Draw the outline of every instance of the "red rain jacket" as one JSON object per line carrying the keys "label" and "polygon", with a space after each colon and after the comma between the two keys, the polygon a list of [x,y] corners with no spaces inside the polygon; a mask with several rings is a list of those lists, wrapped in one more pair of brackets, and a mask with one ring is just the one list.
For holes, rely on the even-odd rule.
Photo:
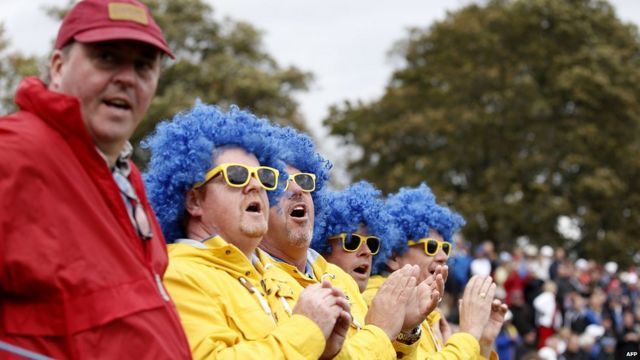
{"label": "red rain jacket", "polygon": [[[0,118],[0,340],[55,358],[152,359],[190,359],[189,347],[174,306],[162,285],[161,279],[167,266],[167,253],[161,230],[144,193],[142,180],[138,169],[131,163],[132,171],[129,178],[150,218],[154,237],[150,240],[142,240],[134,229],[119,190],[105,161],[98,152],[81,118],[79,103],[76,98],[48,91],[43,83],[35,78],[27,78],[21,83],[16,95],[19,112]],[[8,356],[0,351],[0,359]]]}

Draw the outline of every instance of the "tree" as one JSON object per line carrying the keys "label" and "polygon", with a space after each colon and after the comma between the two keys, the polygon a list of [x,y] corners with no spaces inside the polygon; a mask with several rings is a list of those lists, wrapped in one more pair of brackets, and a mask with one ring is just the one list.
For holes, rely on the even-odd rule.
{"label": "tree", "polygon": [[[425,29],[412,29],[407,38],[397,43],[392,52],[404,62],[394,73],[382,98],[369,103],[346,103],[332,107],[325,124],[347,144],[361,147],[363,156],[349,165],[356,178],[368,179],[387,191],[427,181],[439,197],[464,214],[468,223],[463,233],[475,242],[490,239],[510,248],[517,238],[525,237],[538,244],[562,245],[582,256],[629,263],[640,247],[640,116],[640,43],[637,28],[620,21],[611,5],[600,0],[493,0],[481,5],[470,5],[447,15],[445,19]],[[557,226],[561,219],[568,219],[579,227],[579,235],[573,238]]]}
{"label": "tree", "polygon": [[[203,102],[219,105],[223,107],[233,104],[249,109],[257,115],[266,117],[273,121],[307,131],[303,118],[298,110],[298,104],[293,97],[295,92],[307,90],[308,83],[312,80],[311,74],[292,66],[283,68],[263,49],[261,33],[249,24],[228,19],[218,23],[213,17],[213,9],[204,0],[142,0],[147,4],[177,57],[175,61],[167,61],[159,82],[156,95],[145,118],[132,138],[134,145],[153,130],[158,122],[170,118],[179,111],[184,111],[193,105],[196,98],[200,98]],[[53,7],[48,9],[49,15],[61,20],[75,1],[71,1],[62,8]],[[148,155],[135,145],[135,161],[143,167]]]}
{"label": "tree", "polygon": [[15,109],[13,98],[17,85],[22,77],[32,75],[38,75],[40,64],[37,57],[29,56],[25,56],[18,52],[8,52],[9,42],[4,36],[4,26],[0,22],[0,114],[7,114],[13,112]]}
{"label": "tree", "polygon": [[303,118],[298,111],[298,104],[291,96],[297,91],[306,90],[312,76],[294,67],[281,68],[273,58],[263,50],[262,34],[249,24],[225,19],[221,24],[214,21],[212,8],[201,0],[148,0],[147,3],[177,56],[177,60],[165,70],[161,78],[156,97],[145,121],[136,134],[138,138],[155,128],[155,121],[168,118],[177,112],[192,106],[196,96],[205,102],[226,106],[234,103],[242,108],[249,108],[259,116],[265,116],[274,121],[306,130]]}

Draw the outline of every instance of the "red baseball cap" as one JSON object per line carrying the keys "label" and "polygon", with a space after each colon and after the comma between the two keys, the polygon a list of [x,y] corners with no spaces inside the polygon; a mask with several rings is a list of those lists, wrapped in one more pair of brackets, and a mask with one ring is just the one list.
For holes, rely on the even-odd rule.
{"label": "red baseball cap", "polygon": [[131,40],[143,42],[154,46],[171,58],[175,58],[168,45],[161,30],[155,22],[146,6],[137,0],[81,0],[73,7],[65,17],[59,30],[54,49],[60,49],[73,40],[83,43],[89,43],[116,40]]}

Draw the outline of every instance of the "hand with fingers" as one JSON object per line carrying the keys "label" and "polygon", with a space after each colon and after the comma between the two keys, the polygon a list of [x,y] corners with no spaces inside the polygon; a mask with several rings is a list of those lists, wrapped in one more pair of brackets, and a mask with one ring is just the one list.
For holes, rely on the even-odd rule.
{"label": "hand with fingers", "polygon": [[[299,298],[292,313],[304,315],[313,321],[318,325],[327,341],[329,341],[330,337],[333,332],[339,317],[344,317],[343,311],[349,314],[349,303],[340,290],[333,287],[327,280],[320,284],[313,284],[304,289]],[[342,329],[339,326],[338,330]]]}
{"label": "hand with fingers", "polygon": [[444,268],[439,264],[433,274],[429,274],[427,269],[423,270],[423,276],[424,280],[417,285],[408,303],[402,330],[407,331],[415,328],[421,324],[426,318],[437,306],[442,294],[444,293],[444,278],[443,274]]}
{"label": "hand with fingers", "polygon": [[493,299],[491,306],[491,313],[487,324],[483,331],[480,339],[481,353],[485,358],[489,358],[491,352],[493,348],[493,344],[503,325],[505,316],[508,310],[507,305],[502,303],[502,301],[498,299]]}
{"label": "hand with fingers", "polygon": [[445,317],[441,317],[438,324],[440,332],[442,336],[442,340],[445,344],[449,338],[452,334],[453,332],[450,325],[449,324]]}
{"label": "hand with fingers", "polygon": [[417,267],[406,265],[404,267],[392,273],[384,283],[373,299],[365,318],[365,323],[375,325],[383,330],[389,337],[389,339],[394,340],[403,327],[403,319],[405,318],[406,306],[415,289],[417,273]]}
{"label": "hand with fingers", "polygon": [[[341,290],[333,287],[333,294],[339,297],[337,303],[342,309],[338,317],[331,333],[327,339],[325,349],[320,359],[333,359],[341,349],[344,342],[347,336],[348,331],[352,321],[352,317],[350,313],[350,307],[348,301]],[[328,288],[332,285],[327,281],[323,281],[322,286]]]}
{"label": "hand with fingers", "polygon": [[482,334],[489,320],[492,310],[492,302],[495,294],[496,286],[491,277],[485,276],[480,276],[476,275],[471,278],[467,284],[464,290],[463,296],[459,303],[459,307],[460,319],[459,323],[460,331],[468,333],[480,340]]}

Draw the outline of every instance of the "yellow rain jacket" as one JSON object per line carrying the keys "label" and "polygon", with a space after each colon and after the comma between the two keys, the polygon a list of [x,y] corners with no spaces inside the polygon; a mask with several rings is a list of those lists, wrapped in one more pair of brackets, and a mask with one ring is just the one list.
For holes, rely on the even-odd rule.
{"label": "yellow rain jacket", "polygon": [[[339,267],[326,261],[322,256],[310,248],[307,253],[307,263],[310,270],[308,274],[303,274],[294,266],[281,261],[275,261],[276,265],[287,275],[281,280],[289,281],[288,286],[294,290],[294,302],[305,287],[327,279],[344,293],[350,303],[353,322],[346,339],[340,352],[334,359],[394,359],[398,358],[407,359],[416,358],[418,343],[411,345],[406,345],[396,341],[392,343],[385,332],[381,329],[374,325],[366,325],[364,320],[368,311],[368,307],[354,279]],[[295,282],[290,281],[295,278]]]}
{"label": "yellow rain jacket", "polygon": [[216,236],[203,242],[185,239],[168,246],[170,262],[164,277],[165,284],[176,306],[186,333],[194,359],[318,359],[325,348],[325,339],[319,327],[311,320],[303,315],[291,314],[290,304],[294,292],[282,283],[275,284],[264,279],[272,278],[270,271],[281,271],[258,249],[250,261],[238,248]]}
{"label": "yellow rain jacket", "polygon": [[[467,333],[459,332],[452,334],[444,345],[441,342],[442,337],[440,333],[438,324],[441,316],[437,309],[428,315],[421,325],[422,336],[419,342],[417,359],[458,359],[462,360],[477,359],[486,359],[480,353],[480,347],[478,341],[471,335]],[[386,279],[387,278],[379,275],[374,275],[369,280],[367,287],[363,295],[367,303],[370,304],[373,298]],[[497,354],[493,351],[490,359],[497,359]]]}

